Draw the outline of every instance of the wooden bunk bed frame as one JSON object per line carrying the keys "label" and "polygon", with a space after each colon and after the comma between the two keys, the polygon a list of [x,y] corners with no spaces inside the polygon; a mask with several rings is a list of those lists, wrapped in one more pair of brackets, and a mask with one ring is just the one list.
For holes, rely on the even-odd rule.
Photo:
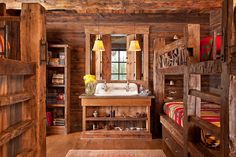
{"label": "wooden bunk bed frame", "polygon": [[[230,45],[235,45],[235,43],[229,43],[232,35],[232,29],[230,23],[231,19],[227,18],[228,21],[223,22],[223,29],[225,33],[223,35],[223,44],[221,54],[221,60],[216,60],[194,63],[194,54],[199,52],[200,38],[199,40],[200,33],[199,26],[196,24],[187,25],[184,32],[184,38],[177,40],[172,43],[165,45],[165,39],[157,39],[158,51],[154,54],[155,59],[154,66],[155,75],[154,80],[154,89],[157,94],[157,97],[159,105],[163,104],[164,100],[165,76],[168,75],[183,75],[184,87],[183,92],[184,112],[184,126],[183,128],[166,115],[161,115],[160,120],[162,124],[163,144],[164,150],[167,156],[186,156],[201,157],[218,156],[223,157],[232,156],[232,157],[236,155],[235,150],[236,145],[235,134],[235,112],[235,74],[233,71],[235,64],[235,53],[233,48],[229,49]],[[221,126],[220,128],[200,118],[201,100],[212,102],[220,105],[220,122]],[[214,150],[207,147],[199,142],[195,144],[194,138],[199,137],[200,129],[206,130],[219,138],[221,142],[220,146],[220,150]],[[201,90],[201,75],[214,75],[219,74],[221,78],[221,84],[220,89],[210,89],[208,93]],[[228,9],[228,5],[233,5],[231,1],[224,1],[224,6],[223,11],[228,10],[222,17],[227,17],[230,13],[232,16],[232,10]],[[216,33],[214,33],[214,44],[216,41]],[[191,53],[188,51],[190,46],[192,48]],[[229,114],[230,106],[233,111]],[[212,51],[216,51],[215,47]]]}
{"label": "wooden bunk bed frame", "polygon": [[[6,6],[4,3],[0,3],[0,27],[9,25],[9,34],[11,34],[9,42],[11,45],[11,54],[5,52],[5,57],[0,57],[0,156],[3,157],[46,157],[46,123],[45,111],[46,107],[45,102],[45,90],[46,82],[44,77],[45,75],[46,63],[40,61],[41,52],[40,51],[41,46],[40,41],[42,39],[46,39],[45,12],[44,8],[38,4],[22,4],[21,16],[8,16],[6,12]],[[5,43],[8,43],[6,39],[5,37]]]}

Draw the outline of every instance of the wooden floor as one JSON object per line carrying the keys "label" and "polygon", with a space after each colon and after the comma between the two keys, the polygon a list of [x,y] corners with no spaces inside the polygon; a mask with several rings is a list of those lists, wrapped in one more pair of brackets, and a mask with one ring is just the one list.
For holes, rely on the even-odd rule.
{"label": "wooden floor", "polygon": [[74,133],[67,135],[58,135],[48,136],[47,139],[47,157],[65,157],[66,153],[71,149],[162,149],[162,146],[161,139],[145,140],[132,140],[112,139],[80,139],[80,133],[78,132],[79,133]]}

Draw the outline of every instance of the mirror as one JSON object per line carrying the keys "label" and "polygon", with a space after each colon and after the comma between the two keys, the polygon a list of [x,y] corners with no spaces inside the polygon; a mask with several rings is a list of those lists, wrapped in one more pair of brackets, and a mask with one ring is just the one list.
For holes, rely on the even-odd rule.
{"label": "mirror", "polygon": [[[127,51],[129,47],[130,41],[134,39],[134,35],[120,34],[112,34],[110,35],[104,35],[100,38],[102,39],[104,44],[105,50],[104,52],[94,52],[92,51],[90,52],[91,56],[90,55],[91,61],[90,65],[91,67],[91,72],[90,74],[96,75],[97,80],[142,80],[143,72],[143,35],[141,34],[136,34],[136,38],[139,42],[140,47],[142,51],[132,52]],[[91,34],[91,42],[90,46],[91,50],[97,36],[93,34]]]}
{"label": "mirror", "polygon": [[105,51],[101,52],[93,52],[92,49],[96,38],[98,33],[97,26],[85,26],[86,40],[86,65],[85,70],[86,74],[91,74],[96,75],[97,80],[116,81],[123,81],[127,80],[136,82],[140,81],[148,84],[148,44],[149,26],[136,26],[135,28],[136,38],[139,42],[140,47],[142,51],[132,52],[127,51],[129,47],[130,41],[134,39],[134,31],[133,26],[100,26],[99,32],[104,45]]}

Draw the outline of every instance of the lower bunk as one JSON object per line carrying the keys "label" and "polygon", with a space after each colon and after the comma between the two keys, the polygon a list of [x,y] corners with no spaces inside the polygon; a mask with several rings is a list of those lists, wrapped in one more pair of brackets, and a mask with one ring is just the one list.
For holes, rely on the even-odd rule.
{"label": "lower bunk", "polygon": [[[184,129],[183,125],[184,113],[184,107],[183,102],[169,102],[165,103],[163,108],[165,114],[161,115],[162,130],[163,138],[163,148],[167,156],[183,156],[184,152]],[[219,140],[208,132],[200,129],[196,127],[191,127],[191,133],[195,135],[196,134],[192,140],[188,142],[188,148],[189,156],[205,157],[219,156],[220,144],[220,140]],[[220,109],[219,105],[211,103],[202,102],[201,107],[202,105],[201,112],[201,119],[205,120],[219,127],[220,127]]]}

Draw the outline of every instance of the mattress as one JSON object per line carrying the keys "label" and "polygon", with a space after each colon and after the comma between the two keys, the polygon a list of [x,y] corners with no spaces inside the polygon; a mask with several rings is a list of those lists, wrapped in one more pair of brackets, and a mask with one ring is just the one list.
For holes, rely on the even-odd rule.
{"label": "mattress", "polygon": [[[217,126],[218,127],[220,127],[220,105],[215,104],[211,103],[203,102],[201,104],[201,118]],[[165,113],[178,124],[183,127],[184,108],[184,106],[183,102],[167,102],[169,103],[165,103],[163,107]],[[203,143],[210,147],[217,148],[215,147],[219,147],[220,143],[220,141],[214,136],[203,130],[201,132],[201,139]]]}

